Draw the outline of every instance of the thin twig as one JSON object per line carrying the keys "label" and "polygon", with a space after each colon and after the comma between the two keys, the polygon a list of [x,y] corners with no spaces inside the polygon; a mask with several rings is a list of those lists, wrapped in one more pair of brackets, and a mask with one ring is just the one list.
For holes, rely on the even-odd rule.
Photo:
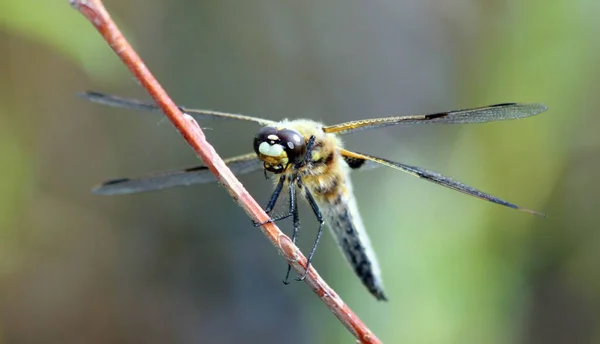
{"label": "thin twig", "polygon": [[[248,193],[208,142],[198,124],[190,117],[184,115],[166,93],[137,54],[129,44],[110,17],[100,0],[70,0],[71,5],[86,17],[96,28],[110,46],[138,80],[209,169],[214,173],[218,180],[228,191],[233,198],[255,222],[264,223],[269,218],[262,208]],[[305,281],[325,304],[358,340],[363,343],[380,343],[380,341],[342,300],[325,282],[311,265]],[[306,258],[287,236],[280,231],[277,226],[271,223],[267,223],[262,228],[263,232],[280,253],[294,269],[300,275],[304,273],[306,266]]]}

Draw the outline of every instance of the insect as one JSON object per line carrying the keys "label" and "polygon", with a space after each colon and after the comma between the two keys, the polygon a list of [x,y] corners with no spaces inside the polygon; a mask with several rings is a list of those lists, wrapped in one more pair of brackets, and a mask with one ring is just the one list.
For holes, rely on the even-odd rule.
{"label": "insect", "polygon": [[[237,176],[261,170],[272,173],[276,177],[274,191],[265,209],[268,214],[272,212],[283,190],[287,191],[289,200],[287,213],[272,218],[271,221],[278,221],[291,217],[293,222],[292,242],[296,241],[299,229],[298,198],[304,198],[312,209],[319,223],[316,239],[307,258],[310,265],[325,224],[330,228],[347,261],[372,295],[379,300],[387,300],[384,291],[379,264],[360,216],[352,190],[349,172],[383,165],[484,200],[532,214],[544,215],[535,211],[523,208],[431,171],[373,156],[344,149],[338,136],[363,130],[403,124],[438,123],[452,124],[477,123],[514,119],[537,115],[547,109],[543,104],[504,103],[489,106],[423,115],[386,117],[353,121],[329,126],[307,119],[275,121],[242,115],[206,110],[199,110],[180,107],[181,111],[201,120],[208,119],[226,119],[252,122],[263,126],[254,137],[254,152],[228,159],[224,161]],[[213,182],[217,179],[204,165],[181,170],[148,175],[140,177],[109,180],[94,189],[95,194],[109,195],[135,193],[187,185]],[[94,92],[88,92],[80,95],[91,101],[110,106],[150,111],[161,111],[155,104]],[[296,279],[303,280],[306,276],[308,270]],[[289,265],[284,283],[288,281],[290,270]]]}

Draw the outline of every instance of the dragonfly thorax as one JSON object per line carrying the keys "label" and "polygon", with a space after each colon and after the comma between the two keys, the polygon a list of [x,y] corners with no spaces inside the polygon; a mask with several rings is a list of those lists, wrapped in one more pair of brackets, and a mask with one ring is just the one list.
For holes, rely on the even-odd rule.
{"label": "dragonfly thorax", "polygon": [[282,173],[288,164],[298,164],[305,158],[306,152],[306,144],[302,135],[294,129],[279,129],[273,126],[266,126],[261,129],[254,138],[254,150],[260,160],[264,162],[264,168],[268,171],[274,173]]}

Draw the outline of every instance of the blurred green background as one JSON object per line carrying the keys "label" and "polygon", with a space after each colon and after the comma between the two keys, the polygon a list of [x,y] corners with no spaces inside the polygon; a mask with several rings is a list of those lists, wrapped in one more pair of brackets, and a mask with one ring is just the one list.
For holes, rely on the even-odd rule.
{"label": "blurred green background", "polygon": [[[598,169],[600,165],[600,65],[600,3],[594,0],[424,1],[274,1],[106,1],[106,5],[152,70],[177,102],[185,105],[277,119],[307,117],[331,124],[352,119],[432,112],[512,101],[545,103],[550,111],[534,118],[484,125],[395,127],[345,137],[348,148],[435,170],[515,203],[549,214],[540,218],[474,199],[385,168],[353,174],[356,197],[382,266],[389,303],[375,302],[348,267],[327,233],[313,261],[321,274],[385,343],[600,343],[600,224]],[[195,165],[198,159],[162,116],[105,108],[77,98],[75,93],[89,89],[149,99],[87,21],[63,0],[32,1],[4,0],[0,4],[0,328],[0,343],[351,343],[352,337],[303,283],[281,284],[286,264],[223,189],[215,184],[121,197],[92,196],[90,186],[106,179]],[[209,140],[224,157],[249,152],[256,127],[246,123],[202,122]],[[262,204],[267,202],[272,186],[258,173],[241,180]],[[314,238],[316,223],[309,209],[303,205],[300,247],[306,251]],[[289,222],[280,226],[290,234]]]}

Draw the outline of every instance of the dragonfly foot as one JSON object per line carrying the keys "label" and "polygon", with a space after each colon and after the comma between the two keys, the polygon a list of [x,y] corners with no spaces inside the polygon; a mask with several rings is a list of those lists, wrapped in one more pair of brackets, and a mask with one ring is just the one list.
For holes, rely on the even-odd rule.
{"label": "dragonfly foot", "polygon": [[288,285],[290,283],[289,281],[289,277],[291,269],[291,265],[288,264],[287,268],[286,275],[283,281],[284,285]]}
{"label": "dragonfly foot", "polygon": [[302,276],[298,276],[296,279],[296,281],[304,281],[308,274],[308,268],[307,268]]}

